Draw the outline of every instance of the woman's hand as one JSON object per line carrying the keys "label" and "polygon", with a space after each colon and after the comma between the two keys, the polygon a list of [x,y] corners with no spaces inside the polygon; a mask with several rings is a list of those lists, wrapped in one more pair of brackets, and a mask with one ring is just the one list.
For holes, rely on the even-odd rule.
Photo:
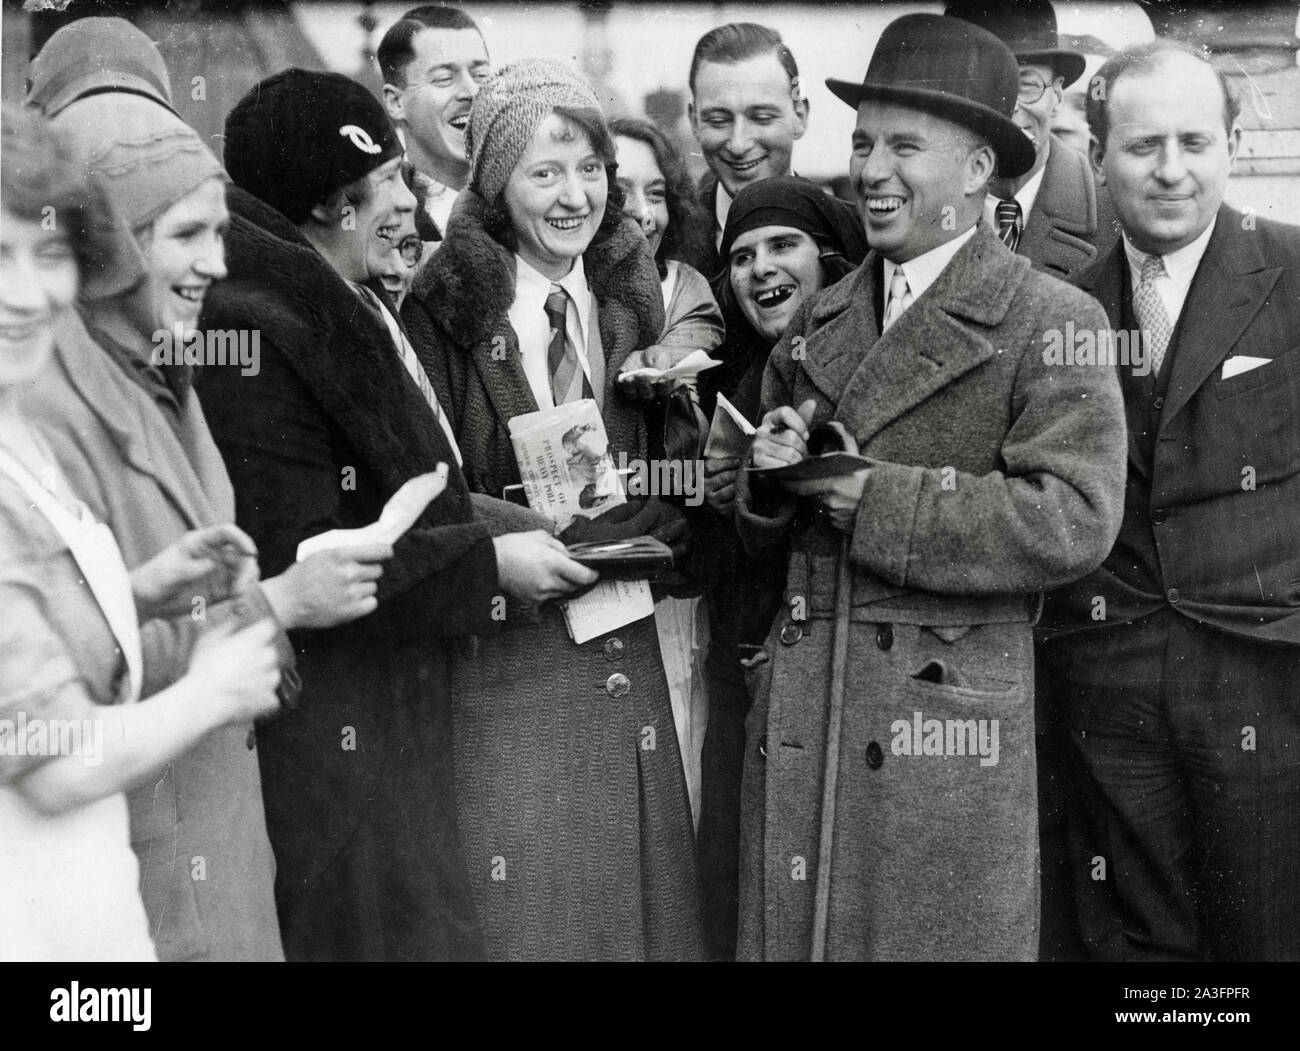
{"label": "woman's hand", "polygon": [[644,375],[634,376],[630,374],[639,369],[650,368],[663,372],[678,364],[693,352],[692,348],[673,347],[654,345],[629,355],[621,367],[617,380],[620,390],[629,397],[648,402],[654,402],[666,396],[680,381],[671,377]]}
{"label": "woman's hand", "polygon": [[797,410],[788,406],[781,406],[767,413],[757,431],[752,447],[753,465],[757,468],[774,468],[800,463],[808,454],[806,442],[809,434],[809,424],[815,411],[816,402],[809,398]]}
{"label": "woman's hand", "polygon": [[299,628],[321,629],[348,623],[374,612],[378,605],[377,582],[383,574],[382,563],[393,556],[393,547],[387,544],[374,543],[320,551],[291,566],[279,576],[263,583],[263,590],[280,624],[287,630]]}
{"label": "woman's hand", "polygon": [[741,465],[740,457],[715,457],[705,459],[704,477],[705,499],[714,510],[725,516],[731,514],[735,499],[735,481]]}
{"label": "woman's hand", "polygon": [[280,678],[279,658],[274,643],[277,630],[271,619],[267,618],[237,630],[221,628],[200,635],[195,645],[186,678],[211,699],[218,724],[250,721],[275,713],[279,707],[276,691]]}
{"label": "woman's hand", "polygon": [[200,598],[207,604],[221,602],[245,591],[256,584],[258,578],[257,549],[251,538],[232,523],[206,527],[189,532],[131,573],[132,588],[140,621],[181,616],[191,611],[195,599]]}
{"label": "woman's hand", "polygon": [[564,544],[543,530],[508,534],[493,539],[497,561],[499,582],[503,590],[518,600],[535,605],[563,597],[594,583],[600,577],[597,572],[571,559],[567,554]]}

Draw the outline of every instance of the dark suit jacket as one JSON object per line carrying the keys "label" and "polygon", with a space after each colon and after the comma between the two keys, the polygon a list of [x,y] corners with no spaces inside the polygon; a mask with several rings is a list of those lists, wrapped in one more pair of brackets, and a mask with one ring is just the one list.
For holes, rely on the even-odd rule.
{"label": "dark suit jacket", "polygon": [[[1156,428],[1148,507],[1127,505],[1119,543],[1098,572],[1052,596],[1043,625],[1058,632],[1095,629],[1136,619],[1164,606],[1229,632],[1300,645],[1300,228],[1253,218],[1224,205],[1189,292],[1165,369],[1170,371]],[[1125,311],[1126,261],[1121,244],[1076,280],[1102,303],[1113,326],[1119,327]],[[1137,585],[1133,559],[1124,556],[1126,536],[1143,529],[1152,531],[1164,589],[1160,595]],[[1270,359],[1269,364],[1223,379],[1223,362],[1240,355]],[[1106,598],[1106,620],[1092,620],[1093,596]],[[1141,461],[1130,446],[1130,483]]]}
{"label": "dark suit jacket", "polygon": [[1036,268],[1056,276],[1067,277],[1082,270],[1095,258],[1103,256],[1114,245],[1118,235],[1118,226],[1107,192],[1096,186],[1094,175],[1086,157],[1053,135],[1043,181],[1018,245],[1017,254],[1027,256]]}
{"label": "dark suit jacket", "polygon": [[708,236],[700,239],[699,252],[684,252],[682,261],[694,268],[708,280],[712,282],[721,267],[716,245],[720,229],[716,219],[715,192],[719,181],[710,173],[706,173],[701,179],[696,192],[696,200],[704,214],[708,228]]}

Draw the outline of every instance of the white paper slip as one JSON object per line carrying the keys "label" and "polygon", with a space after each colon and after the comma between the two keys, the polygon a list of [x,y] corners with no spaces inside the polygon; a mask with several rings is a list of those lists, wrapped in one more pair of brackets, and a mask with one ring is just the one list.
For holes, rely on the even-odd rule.
{"label": "white paper slip", "polygon": [[756,431],[755,427],[723,394],[718,393],[704,453],[707,458],[743,457]]}
{"label": "white paper slip", "polygon": [[332,530],[304,540],[297,549],[296,560],[301,561],[320,551],[376,543],[393,544],[413,526],[427,506],[445,490],[448,478],[448,466],[441,462],[435,470],[409,479],[386,503],[378,520],[369,526],[346,530]]}
{"label": "white paper slip", "polygon": [[619,628],[653,614],[654,606],[649,584],[643,580],[616,579],[598,581],[591,590],[576,598],[561,604],[567,629],[575,643],[582,644],[602,634]]}
{"label": "white paper slip", "polygon": [[676,365],[666,370],[645,367],[621,373],[620,376],[646,376],[654,378],[684,379],[688,380],[696,377],[699,373],[721,365],[721,361],[713,359],[703,350],[694,350]]}
{"label": "white paper slip", "polygon": [[1225,380],[1237,375],[1253,370],[1269,363],[1275,359],[1242,355],[1238,355],[1227,358],[1222,366],[1221,379]]}

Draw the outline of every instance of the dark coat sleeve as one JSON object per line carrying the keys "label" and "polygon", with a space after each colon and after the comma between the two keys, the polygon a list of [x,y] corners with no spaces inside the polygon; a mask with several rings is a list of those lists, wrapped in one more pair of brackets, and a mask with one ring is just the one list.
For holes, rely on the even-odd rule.
{"label": "dark coat sleeve", "polygon": [[[258,543],[263,577],[276,576],[294,563],[300,542],[328,530],[359,528],[376,520],[388,495],[331,424],[330,418],[269,336],[263,333],[259,374],[254,377],[241,376],[236,369],[210,369],[199,388],[211,428],[226,462],[236,494],[237,521]],[[398,541],[378,585],[379,613],[355,622],[356,630],[449,636],[495,631],[499,624],[491,616],[497,585],[495,553],[487,526],[472,520],[456,520],[436,499],[414,527]]]}

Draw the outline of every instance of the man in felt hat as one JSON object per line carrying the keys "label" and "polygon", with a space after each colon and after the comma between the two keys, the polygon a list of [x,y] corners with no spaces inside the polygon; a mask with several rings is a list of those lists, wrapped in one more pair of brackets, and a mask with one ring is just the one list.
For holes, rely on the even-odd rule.
{"label": "man in felt hat", "polygon": [[1124,415],[1113,367],[1061,366],[1046,351],[1063,332],[1105,327],[1097,303],[1011,253],[982,219],[986,189],[995,167],[1012,177],[1033,167],[1033,146],[1011,119],[1017,92],[1017,62],[1001,41],[970,23],[934,15],[907,15],[887,26],[861,85],[830,79],[829,89],[858,111],[849,168],[872,251],[857,271],[805,303],[772,353],[763,382],[763,418],[750,455],[754,469],[803,464],[812,430],[830,422],[859,463],[821,480],[777,481],[746,471],[738,479],[737,522],[752,551],[784,543],[791,549],[785,611],[772,627],[747,729],[743,803],[740,955],[746,959],[1032,959],[1037,953],[1038,891],[1031,626],[1041,590],[1080,577],[1101,562],[1119,526],[1124,478]]}
{"label": "man in felt hat", "polygon": [[1018,175],[999,171],[986,202],[987,219],[1010,249],[1029,258],[1036,268],[1067,278],[1113,245],[1119,230],[1107,195],[1098,192],[1087,158],[1051,134],[1052,121],[1062,103],[1064,89],[1079,79],[1087,66],[1084,54],[1060,47],[1055,13],[1049,0],[950,0],[944,13],[976,24],[1001,39],[1014,53],[1020,68],[1014,122],[1032,140],[1036,158],[1030,169]]}

